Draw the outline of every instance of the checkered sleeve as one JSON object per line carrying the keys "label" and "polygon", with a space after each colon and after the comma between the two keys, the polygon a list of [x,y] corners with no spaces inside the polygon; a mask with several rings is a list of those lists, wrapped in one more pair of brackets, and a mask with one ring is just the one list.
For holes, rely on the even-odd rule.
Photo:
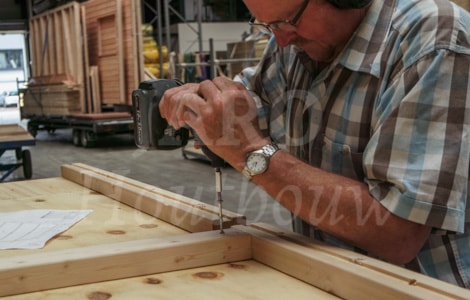
{"label": "checkered sleeve", "polygon": [[373,134],[364,154],[364,167],[371,194],[393,213],[408,220],[446,230],[460,232],[464,231],[466,200],[467,202],[470,149],[470,116],[469,112],[470,100],[469,85],[470,56],[446,50],[436,50],[424,56],[395,77],[376,104],[373,122]]}

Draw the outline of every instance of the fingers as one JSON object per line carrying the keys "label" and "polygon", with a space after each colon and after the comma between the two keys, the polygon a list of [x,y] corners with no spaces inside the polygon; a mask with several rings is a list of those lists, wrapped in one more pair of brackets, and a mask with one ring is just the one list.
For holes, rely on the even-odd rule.
{"label": "fingers", "polygon": [[195,112],[188,109],[187,104],[193,102],[197,96],[198,84],[186,84],[179,87],[169,89],[165,91],[161,100],[159,106],[160,115],[167,120],[168,123],[177,129],[186,125],[185,119],[192,116]]}
{"label": "fingers", "polygon": [[216,96],[222,92],[232,90],[245,90],[246,88],[240,83],[235,82],[230,79],[222,77],[217,77],[212,80],[213,81],[207,80],[200,83],[198,92],[204,99],[208,100],[215,99]]}

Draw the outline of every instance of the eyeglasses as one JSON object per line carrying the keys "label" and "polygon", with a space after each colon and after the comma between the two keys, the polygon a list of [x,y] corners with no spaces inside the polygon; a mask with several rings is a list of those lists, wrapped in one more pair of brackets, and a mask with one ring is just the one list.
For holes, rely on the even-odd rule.
{"label": "eyeglasses", "polygon": [[256,18],[254,16],[249,20],[249,25],[256,28],[262,32],[271,34],[275,30],[287,32],[293,32],[297,30],[297,26],[299,21],[307,6],[310,0],[304,0],[304,1],[299,10],[295,16],[292,20],[281,20],[275,21],[268,23],[260,23],[256,22]]}

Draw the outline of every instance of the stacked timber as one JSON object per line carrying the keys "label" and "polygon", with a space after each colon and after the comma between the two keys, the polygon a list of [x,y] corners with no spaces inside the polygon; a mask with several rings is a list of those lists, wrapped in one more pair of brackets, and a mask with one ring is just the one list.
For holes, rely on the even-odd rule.
{"label": "stacked timber", "polygon": [[32,65],[32,75],[27,88],[23,92],[23,101],[22,114],[26,116],[35,115],[63,116],[79,113],[101,113],[103,107],[117,105],[130,107],[132,102],[131,96],[132,92],[144,78],[140,7],[140,1],[126,0],[91,0],[81,3],[73,2],[34,16],[30,21],[30,42]]}

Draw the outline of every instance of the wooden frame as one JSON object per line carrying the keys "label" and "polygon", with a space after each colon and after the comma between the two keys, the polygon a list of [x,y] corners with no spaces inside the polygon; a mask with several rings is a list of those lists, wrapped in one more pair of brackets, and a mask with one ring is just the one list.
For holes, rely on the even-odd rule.
{"label": "wooden frame", "polygon": [[[14,295],[96,282],[162,273],[198,267],[250,260],[255,260],[316,287],[337,297],[344,299],[469,299],[470,291],[436,280],[414,272],[347,251],[343,251],[334,247],[315,243],[295,234],[281,231],[268,225],[258,224],[254,226],[236,226],[222,234],[217,231],[197,233],[167,238],[135,241],[93,246],[38,254],[33,254],[0,259],[0,296]],[[252,290],[253,295],[256,296],[256,290]]]}
{"label": "wooden frame", "polygon": [[[62,165],[62,181],[67,182],[67,186],[56,188],[57,198],[66,190],[80,198],[84,195],[98,195],[102,198],[111,198],[129,206],[127,210],[137,209],[193,233],[176,233],[170,236],[151,234],[152,238],[122,239],[118,241],[96,242],[66,246],[57,241],[47,249],[23,252],[18,250],[0,255],[0,297],[16,295],[15,299],[36,299],[44,297],[62,299],[72,287],[81,292],[99,289],[98,297],[110,282],[115,282],[114,287],[142,281],[159,282],[158,277],[177,273],[172,278],[179,278],[178,272],[195,272],[193,268],[203,268],[202,275],[217,278],[218,274],[204,271],[227,264],[238,269],[256,264],[265,266],[262,272],[251,274],[249,268],[244,271],[244,287],[250,286],[250,290],[244,290],[245,299],[248,292],[255,299],[260,291],[272,298],[279,298],[269,287],[273,282],[262,281],[264,277],[273,278],[273,274],[283,274],[285,282],[278,282],[273,284],[288,288],[295,285],[304,295],[312,293],[316,299],[470,299],[470,291],[357,253],[313,241],[305,237],[267,224],[235,225],[244,222],[244,217],[224,210],[224,225],[233,227],[223,231],[214,230],[217,217],[215,207],[118,175],[82,164]],[[38,190],[54,191],[53,185],[47,181],[42,188],[40,180],[21,187],[21,182],[13,183],[0,189],[22,192],[26,203],[60,203],[51,198],[43,198],[41,193],[31,197]],[[196,280],[191,288],[202,289],[200,298],[207,298],[214,286],[206,286]],[[167,284],[162,290],[167,295],[178,295],[179,288]],[[87,233],[80,230],[79,226],[86,226],[80,223],[74,229],[78,235]],[[124,299],[144,299],[143,294],[134,295]],[[236,295],[227,294],[225,299],[238,299]],[[150,297],[155,298],[155,288],[150,288]],[[145,287],[141,285],[136,290],[140,291]],[[232,278],[233,272],[225,276]],[[118,296],[120,291],[113,291]],[[230,288],[236,290],[238,285]],[[295,294],[297,290],[289,292]]]}

